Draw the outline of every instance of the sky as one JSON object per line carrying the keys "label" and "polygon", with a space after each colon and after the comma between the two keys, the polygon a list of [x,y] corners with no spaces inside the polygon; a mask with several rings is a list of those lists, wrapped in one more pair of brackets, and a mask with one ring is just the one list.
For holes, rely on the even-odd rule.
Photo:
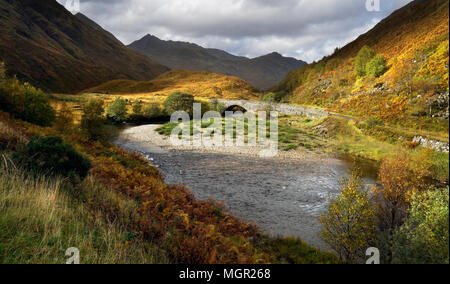
{"label": "sky", "polygon": [[[253,58],[273,52],[303,60],[309,63],[319,60],[324,56],[332,54],[335,48],[343,46],[369,30],[395,10],[410,2],[412,0],[56,0],[74,13],[78,10],[112,33],[126,45],[148,34],[154,35],[162,39],[196,43],[204,47],[221,49],[233,54]],[[79,1],[79,7],[75,4]]]}

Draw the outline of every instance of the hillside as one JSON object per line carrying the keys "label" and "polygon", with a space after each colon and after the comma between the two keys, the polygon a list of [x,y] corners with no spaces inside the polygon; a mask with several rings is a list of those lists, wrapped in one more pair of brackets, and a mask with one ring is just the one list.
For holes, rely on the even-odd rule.
{"label": "hillside", "polygon": [[23,80],[48,91],[68,93],[79,91],[113,79],[123,79],[150,80],[167,71],[168,68],[152,61],[146,57],[128,49],[117,40],[106,33],[101,29],[93,28],[68,12],[65,8],[53,0],[44,0],[8,1],[0,0],[0,60],[6,62],[9,74],[17,75],[19,79]]}
{"label": "hillside", "polygon": [[152,35],[147,35],[141,39],[130,44],[129,48],[146,55],[151,59],[161,63],[173,69],[180,69],[196,71],[209,71],[238,77],[245,80],[256,87],[262,89],[267,89],[277,84],[280,80],[284,78],[289,71],[299,68],[306,64],[305,62],[291,58],[284,57],[277,53],[273,53],[268,55],[252,59],[244,57],[235,56],[224,51],[216,49],[208,49],[192,43],[169,41],[164,41]]}
{"label": "hillside", "polygon": [[98,31],[102,32],[106,35],[112,40],[119,44],[119,45],[123,45],[123,43],[118,40],[113,34],[106,30],[95,22],[83,14],[82,13],[78,13],[74,15],[77,18],[82,22],[87,25],[88,25]]}
{"label": "hillside", "polygon": [[[337,112],[380,121],[416,129],[444,133],[448,132],[448,101],[449,21],[448,15],[449,1],[443,0],[417,0],[396,11],[371,30],[354,41],[318,62],[292,72],[273,90],[285,96],[284,100],[293,103],[319,106]],[[364,46],[372,48],[376,54],[383,55],[387,65],[380,76],[356,76],[353,64],[358,53]]]}
{"label": "hillside", "polygon": [[122,94],[145,94],[149,96],[169,95],[171,93],[177,91],[187,92],[192,94],[197,97],[212,98],[243,99],[257,99],[259,95],[258,91],[253,87],[244,81],[238,78],[205,71],[195,71],[175,70],[163,74],[153,80],[149,81],[115,80],[105,83],[93,88],[84,91],[84,93]]}

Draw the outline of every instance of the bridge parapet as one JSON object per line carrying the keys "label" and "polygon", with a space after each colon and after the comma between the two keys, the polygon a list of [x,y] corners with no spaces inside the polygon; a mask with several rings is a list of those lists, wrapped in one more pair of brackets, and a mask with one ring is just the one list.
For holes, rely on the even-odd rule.
{"label": "bridge parapet", "polygon": [[234,106],[239,106],[245,109],[250,112],[255,112],[268,109],[279,112],[280,114],[295,115],[304,115],[311,118],[318,118],[325,117],[331,115],[327,112],[322,110],[300,106],[287,104],[271,103],[259,101],[235,100],[229,100],[219,99],[218,102],[222,104],[227,108]]}

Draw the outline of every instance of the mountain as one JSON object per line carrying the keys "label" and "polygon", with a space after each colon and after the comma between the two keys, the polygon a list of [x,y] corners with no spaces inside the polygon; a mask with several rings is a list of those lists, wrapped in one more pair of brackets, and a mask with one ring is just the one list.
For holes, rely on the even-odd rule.
{"label": "mountain", "polygon": [[[449,0],[416,0],[401,8],[382,21],[372,29],[344,47],[336,50],[334,54],[326,57],[318,62],[290,72],[272,91],[286,95],[284,100],[293,103],[319,106],[336,112],[383,121],[411,128],[434,130],[448,132],[449,73]],[[359,52],[365,46],[371,48],[378,56],[382,56],[386,62],[384,66],[378,61],[373,61],[371,66],[382,67],[379,77],[369,75],[357,76],[353,65]]]}
{"label": "mountain", "polygon": [[93,88],[84,91],[84,93],[122,94],[130,95],[133,94],[141,94],[147,97],[163,95],[168,95],[176,91],[187,92],[193,94],[197,97],[209,98],[242,99],[253,100],[259,98],[259,93],[257,89],[253,87],[243,80],[236,77],[228,76],[207,71],[196,71],[175,70],[165,73],[150,81],[116,80],[110,81]]}
{"label": "mountain", "polygon": [[94,26],[90,20],[80,15],[74,16],[54,0],[32,0],[12,1],[0,0],[0,60],[6,62],[9,73],[17,75],[19,79],[26,81],[47,91],[68,93],[75,92],[115,79],[151,80],[169,69],[129,49],[98,26]]}
{"label": "mountain", "polygon": [[118,40],[113,34],[106,30],[95,22],[83,14],[82,13],[78,13],[74,16],[76,17],[82,22],[87,25],[88,25],[98,31],[102,32],[112,40],[119,44],[119,45],[123,45],[123,43]]}
{"label": "mountain", "polygon": [[254,86],[261,89],[267,89],[277,84],[280,80],[284,78],[289,71],[305,66],[305,62],[291,58],[284,57],[277,53],[273,53],[268,55],[252,59],[233,55],[221,50],[204,48],[198,45],[191,43],[172,41],[165,41],[151,35],[147,35],[139,40],[134,42],[128,46],[131,49],[146,55],[151,59],[161,63],[173,69],[180,69],[196,71],[209,71],[242,78]]}

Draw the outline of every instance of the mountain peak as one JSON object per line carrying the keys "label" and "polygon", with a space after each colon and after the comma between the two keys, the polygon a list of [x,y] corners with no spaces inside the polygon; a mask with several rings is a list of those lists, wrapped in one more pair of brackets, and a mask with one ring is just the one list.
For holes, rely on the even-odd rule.
{"label": "mountain peak", "polygon": [[276,52],[271,52],[273,53],[268,54],[268,56],[273,57],[283,57],[280,53]]}
{"label": "mountain peak", "polygon": [[280,81],[291,71],[303,67],[305,62],[291,58],[283,57],[280,53],[276,52],[256,58],[251,59],[246,57],[236,56],[220,49],[204,48],[194,43],[175,41],[168,41],[162,40],[152,35],[148,34],[140,40],[134,42],[127,47],[145,55],[151,59],[164,65],[172,69],[180,69],[194,71],[209,71],[226,75],[236,76],[246,81],[259,89],[266,89],[275,85]]}
{"label": "mountain peak", "polygon": [[151,34],[147,34],[141,39],[156,39],[161,40],[159,38]]}

